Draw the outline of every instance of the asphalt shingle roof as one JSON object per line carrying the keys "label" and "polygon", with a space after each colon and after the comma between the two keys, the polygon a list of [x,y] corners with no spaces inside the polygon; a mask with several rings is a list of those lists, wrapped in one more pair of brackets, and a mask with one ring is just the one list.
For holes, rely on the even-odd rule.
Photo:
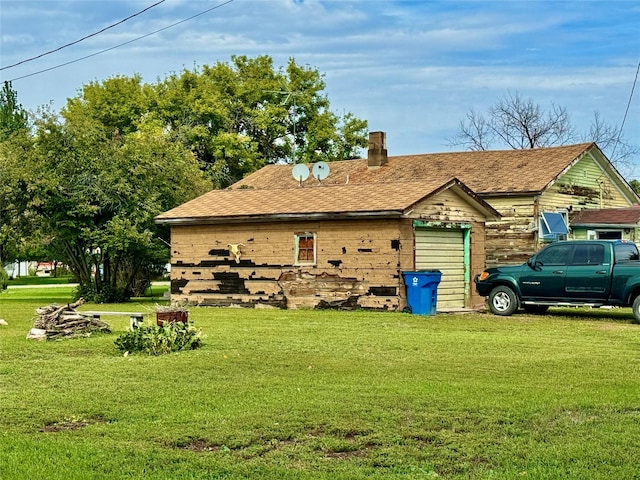
{"label": "asphalt shingle roof", "polygon": [[640,223],[640,206],[624,208],[613,208],[596,210],[590,209],[584,209],[577,213],[571,220],[571,225],[590,225],[601,224],[605,225],[609,224],[616,225],[634,225]]}
{"label": "asphalt shingle roof", "polygon": [[[323,181],[323,185],[346,184],[350,185],[387,183],[394,182],[408,182],[439,179],[441,183],[455,177],[476,193],[482,195],[501,193],[538,192],[542,191],[579,157],[596,144],[584,143],[570,146],[521,150],[491,151],[474,151],[395,156],[389,156],[386,164],[376,169],[369,169],[365,159],[330,162],[330,175]],[[232,188],[249,187],[261,189],[288,188],[295,187],[299,183],[291,176],[291,165],[269,165],[253,173],[235,184]],[[304,185],[318,183],[311,175]]]}
{"label": "asphalt shingle roof", "polygon": [[420,200],[428,196],[442,186],[442,182],[432,180],[428,181],[381,184],[372,189],[370,185],[307,185],[302,187],[266,189],[238,189],[214,190],[158,216],[156,220],[165,220],[181,218],[191,218],[196,219],[248,217],[262,215],[278,215],[346,213],[402,212]]}
{"label": "asphalt shingle roof", "polygon": [[570,146],[528,150],[482,151],[395,156],[388,157],[388,161],[380,168],[368,168],[366,159],[330,162],[330,175],[321,182],[310,175],[302,184],[292,177],[292,165],[269,165],[253,173],[225,190],[215,190],[160,215],[155,219],[160,222],[183,220],[227,219],[263,216],[329,214],[347,214],[379,212],[402,212],[417,202],[453,182],[491,212],[496,212],[476,196],[501,193],[536,192],[542,191],[569,166],[595,144],[586,143]]}

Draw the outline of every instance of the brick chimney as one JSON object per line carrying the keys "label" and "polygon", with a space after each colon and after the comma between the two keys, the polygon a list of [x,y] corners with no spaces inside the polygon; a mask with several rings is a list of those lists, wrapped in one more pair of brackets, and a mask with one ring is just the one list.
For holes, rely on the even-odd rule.
{"label": "brick chimney", "polygon": [[372,169],[381,167],[383,165],[387,162],[386,133],[378,131],[380,132],[369,132],[368,157],[368,168]]}

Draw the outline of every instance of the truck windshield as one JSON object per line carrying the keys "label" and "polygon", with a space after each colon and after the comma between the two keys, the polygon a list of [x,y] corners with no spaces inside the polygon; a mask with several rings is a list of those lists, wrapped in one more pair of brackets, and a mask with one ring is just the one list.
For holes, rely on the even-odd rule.
{"label": "truck windshield", "polygon": [[618,262],[625,262],[630,261],[639,260],[640,258],[636,245],[632,243],[622,243],[620,244],[616,244],[614,248],[615,254],[615,260],[618,264]]}

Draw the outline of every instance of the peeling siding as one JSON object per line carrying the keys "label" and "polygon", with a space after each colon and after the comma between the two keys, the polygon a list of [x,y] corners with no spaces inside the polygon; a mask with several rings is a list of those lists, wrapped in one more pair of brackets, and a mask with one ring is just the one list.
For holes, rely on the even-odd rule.
{"label": "peeling siding", "polygon": [[[483,214],[456,193],[447,190],[418,204],[406,218],[273,222],[239,224],[172,226],[172,300],[202,305],[288,308],[320,308],[400,310],[406,306],[406,292],[401,272],[415,270],[415,246],[413,220],[432,221],[440,225],[465,223],[472,226],[469,238],[469,267],[472,273],[483,269],[485,232]],[[316,263],[312,265],[297,265],[295,259],[295,235],[303,232],[315,234]],[[479,306],[484,302],[467,284],[465,289],[473,291],[466,299],[468,306]],[[229,244],[241,244],[240,257],[237,262],[230,250]]]}
{"label": "peeling siding", "polygon": [[496,222],[487,222],[487,266],[523,263],[531,255],[540,249],[545,243],[538,241],[538,216],[542,211],[579,210],[586,208],[608,208],[627,207],[631,205],[625,197],[591,156],[587,155],[573,166],[545,191],[539,196],[509,196],[489,198],[484,199],[501,214],[502,218]]}
{"label": "peeling siding", "polygon": [[[172,300],[204,305],[271,306],[281,308],[353,308],[358,307],[394,310],[403,307],[404,287],[398,272],[413,265],[413,240],[411,235],[403,238],[400,220],[384,220],[368,221],[351,221],[271,223],[267,224],[172,226]],[[294,234],[301,231],[317,233],[317,261],[315,265],[299,266],[295,264]],[[242,243],[240,260],[237,264],[226,245]]]}
{"label": "peeling siding", "polygon": [[501,220],[487,222],[486,227],[487,231],[486,246],[486,266],[491,267],[510,263],[514,264],[521,263],[529,256],[535,237],[534,232],[535,226],[533,222],[535,200],[533,196],[502,197],[486,199],[502,216]]}

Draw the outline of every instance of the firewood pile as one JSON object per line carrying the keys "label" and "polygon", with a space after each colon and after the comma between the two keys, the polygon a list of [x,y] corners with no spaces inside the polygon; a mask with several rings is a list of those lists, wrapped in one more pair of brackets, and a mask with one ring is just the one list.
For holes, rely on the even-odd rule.
{"label": "firewood pile", "polygon": [[33,327],[26,338],[48,340],[60,338],[86,337],[95,332],[110,332],[110,328],[108,324],[93,316],[85,314],[76,310],[76,308],[84,303],[84,299],[80,299],[74,303],[61,306],[53,304],[36,309],[37,316]]}

